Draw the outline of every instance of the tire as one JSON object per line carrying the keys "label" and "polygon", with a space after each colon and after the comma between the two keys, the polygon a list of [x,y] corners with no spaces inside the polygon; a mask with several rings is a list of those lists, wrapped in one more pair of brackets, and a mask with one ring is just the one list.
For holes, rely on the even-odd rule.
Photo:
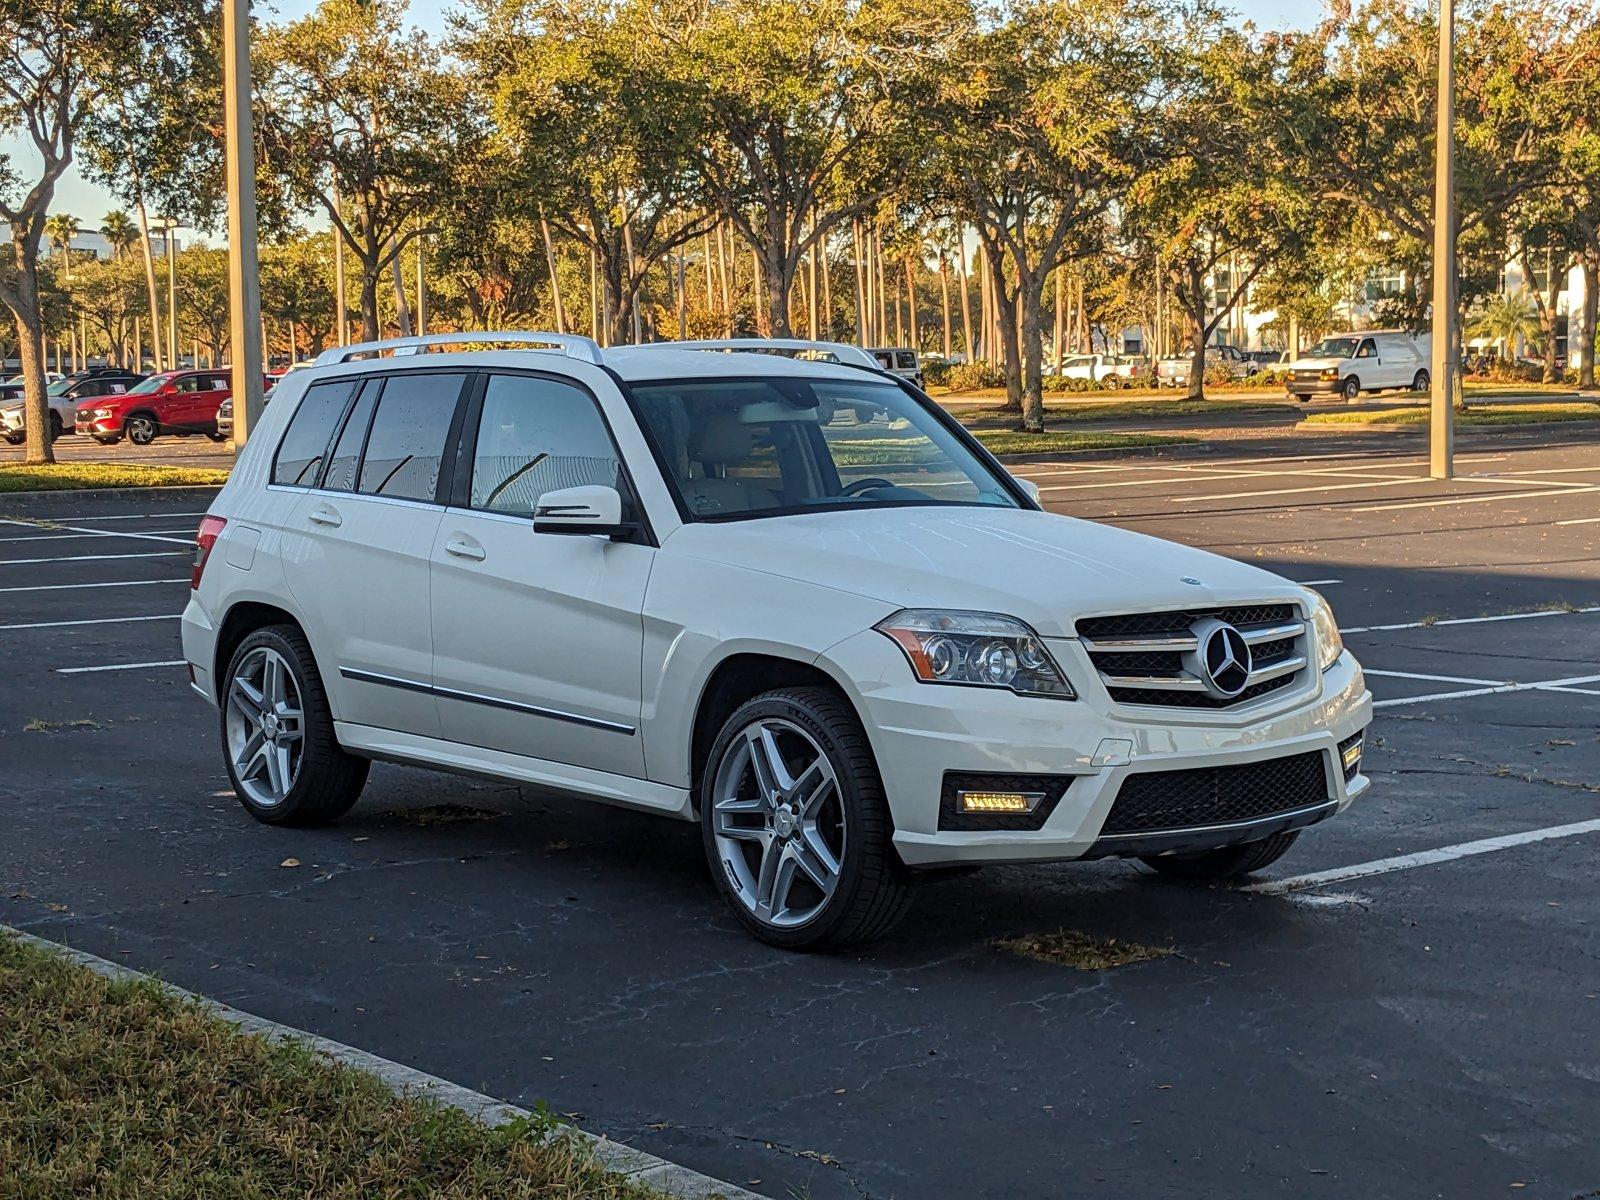
{"label": "tire", "polygon": [[25,438],[25,434],[8,434],[4,436],[4,441],[10,445],[15,446],[24,444]]}
{"label": "tire", "polygon": [[121,441],[121,436],[107,437],[103,437],[97,436],[93,439],[102,446],[109,446],[114,445]]}
{"label": "tire", "polygon": [[[862,944],[883,935],[902,918],[909,905],[908,875],[892,845],[892,823],[878,770],[861,724],[843,697],[826,688],[804,687],[767,692],[743,704],[726,721],[705,762],[699,789],[703,843],[715,885],[745,928],[761,941],[790,950],[824,950]],[[774,750],[794,790],[783,791],[783,779],[768,765],[765,774],[776,787],[764,788],[755,773],[756,747],[765,747],[760,761],[770,765]],[[820,762],[832,776],[810,792],[814,810],[801,787]],[[817,883],[818,874],[830,880],[826,889]]]}
{"label": "tire", "polygon": [[1431,378],[1428,371],[1424,370],[1419,370],[1416,374],[1411,385],[1411,391],[1424,392],[1429,390],[1431,383]]}
{"label": "tire", "polygon": [[[225,766],[237,796],[249,814],[268,825],[305,826],[331,823],[346,813],[359,798],[370,768],[370,761],[347,753],[336,740],[330,706],[308,642],[297,626],[278,625],[261,628],[246,637],[235,651],[219,688],[221,704],[220,724]],[[274,688],[255,668],[275,661],[283,683]],[[270,710],[274,719],[266,727],[256,718]],[[298,735],[285,737],[283,732],[298,726]],[[297,708],[299,720],[287,718]],[[281,752],[281,760],[268,762]]]}
{"label": "tire", "polygon": [[1341,384],[1340,393],[1346,402],[1353,403],[1358,400],[1362,389],[1358,378],[1353,375],[1345,378]]}
{"label": "tire", "polygon": [[228,436],[218,433],[212,433],[206,435],[211,442],[218,443],[224,443],[229,440]]}
{"label": "tire", "polygon": [[151,444],[157,437],[159,430],[158,422],[151,413],[136,413],[125,419],[124,426],[125,434],[131,443],[142,446]]}
{"label": "tire", "polygon": [[1192,855],[1146,856],[1140,860],[1159,874],[1186,882],[1205,883],[1222,882],[1260,870],[1281,858],[1297,840],[1300,830],[1291,830],[1259,840]]}
{"label": "tire", "polygon": [[60,439],[64,435],[64,431],[60,415],[52,411],[50,415],[50,440],[53,442]]}

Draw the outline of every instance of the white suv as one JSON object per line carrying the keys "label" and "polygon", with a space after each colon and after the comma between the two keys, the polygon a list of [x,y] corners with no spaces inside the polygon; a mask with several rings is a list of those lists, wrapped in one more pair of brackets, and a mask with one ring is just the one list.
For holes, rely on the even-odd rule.
{"label": "white suv", "polygon": [[194,689],[219,708],[226,766],[245,809],[267,823],[327,822],[349,810],[375,758],[531,784],[700,822],[712,874],[740,920],[757,936],[787,948],[848,944],[882,933],[904,911],[910,882],[938,867],[1005,862],[1136,856],[1167,876],[1216,881],[1277,860],[1304,827],[1341,810],[1368,785],[1358,766],[1372,699],[1318,594],[1246,564],[1121,530],[1050,514],[947,414],[850,347],[795,343],[794,359],[777,343],[601,349],[575,336],[485,334],[471,340],[545,347],[421,354],[462,334],[338,349],[283,381],[202,526],[182,641]]}

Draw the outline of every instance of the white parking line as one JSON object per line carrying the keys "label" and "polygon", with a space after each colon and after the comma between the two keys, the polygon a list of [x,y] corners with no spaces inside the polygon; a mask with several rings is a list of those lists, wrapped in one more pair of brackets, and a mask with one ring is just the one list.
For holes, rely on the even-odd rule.
{"label": "white parking line", "polygon": [[181,614],[158,614],[124,617],[79,619],[0,625],[0,632],[7,631],[68,627],[103,624],[118,624],[138,622],[181,619]]}
{"label": "white parking line", "polygon": [[9,593],[117,587],[122,586],[144,586],[164,584],[189,583],[189,578],[173,579],[120,581],[46,585],[33,585],[29,586],[0,588],[0,593]]}
{"label": "white parking line", "polygon": [[1600,613],[1600,605],[1576,608],[1559,608],[1475,617],[1428,620],[1400,623],[1340,628],[1341,634],[1398,631],[1425,628],[1478,624],[1558,616]]}
{"label": "white parking line", "polygon": [[98,530],[87,532],[56,534],[45,534],[22,537],[12,537],[0,538],[0,543],[27,543],[51,540],[81,540],[87,538],[112,537],[137,538],[152,538],[161,535],[186,535],[184,540],[193,541],[191,531],[184,529],[176,530],[161,530],[138,533],[122,533]]}
{"label": "white parking line", "polygon": [[1328,578],[1330,579],[1323,579],[1304,581],[1297,581],[1303,586],[1329,586],[1342,584],[1344,581],[1341,579]]}
{"label": "white parking line", "polygon": [[1354,513],[1380,512],[1425,507],[1448,507],[1499,501],[1512,501],[1529,498],[1570,496],[1590,492],[1600,491],[1600,485],[1584,485],[1576,489],[1566,489],[1547,487],[1540,490],[1457,498],[1443,498],[1427,500],[1409,501],[1353,508],[1348,511]]}
{"label": "white parking line", "polygon": [[[1175,497],[1174,502],[1182,503],[1330,492],[1348,490],[1430,484],[1434,481],[1424,476],[1406,477],[1376,476],[1356,482],[1302,486],[1297,487]],[[1460,477],[1460,482],[1489,482],[1471,477]],[[1353,511],[1375,511],[1370,509],[1357,509]]]}
{"label": "white parking line", "polygon": [[20,559],[0,559],[0,565],[26,565],[68,562],[103,561],[178,556],[183,556],[185,551],[164,551],[105,555],[83,555]]}
{"label": "white parking line", "polygon": [[1348,880],[1441,863],[1499,851],[1542,841],[1600,832],[1600,819],[1595,819],[1447,846],[1438,849],[1367,862],[1346,867],[1245,885],[1235,890],[1261,895],[1277,895]]}
{"label": "white parking line", "polygon": [[1461,683],[1479,685],[1498,685],[1510,682],[1505,680],[1500,680],[1413,673],[1410,672],[1364,668],[1364,674],[1383,677],[1389,677],[1424,681]]}
{"label": "white parking line", "polygon": [[184,665],[185,660],[174,660],[156,661],[55,669],[55,673],[67,674],[90,673],[170,667]]}
{"label": "white parking line", "polygon": [[1508,683],[1485,687],[1376,701],[1373,705],[1374,709],[1434,701],[1476,697],[1477,696],[1567,687],[1578,684],[1600,682],[1600,674],[1524,683]]}
{"label": "white parking line", "polygon": [[1557,521],[1554,523],[1558,526],[1580,525],[1600,522],[1600,517],[1590,517]]}

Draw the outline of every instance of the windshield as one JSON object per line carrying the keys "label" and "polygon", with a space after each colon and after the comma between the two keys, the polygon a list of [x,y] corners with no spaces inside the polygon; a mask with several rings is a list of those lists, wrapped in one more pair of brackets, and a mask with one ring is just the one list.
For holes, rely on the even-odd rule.
{"label": "windshield", "polygon": [[1004,482],[921,404],[894,385],[868,379],[853,381],[769,377],[748,379],[686,379],[633,385],[642,416],[667,462],[672,482],[689,513],[700,519],[741,518],[810,510],[877,506],[988,505],[1019,507]]}
{"label": "windshield", "polygon": [[71,379],[61,379],[48,385],[46,391],[47,396],[53,397],[57,397],[62,395],[78,381]]}
{"label": "windshield", "polygon": [[1354,337],[1336,337],[1324,339],[1306,353],[1308,357],[1349,358],[1354,357],[1359,339]]}
{"label": "windshield", "polygon": [[155,393],[171,378],[166,375],[158,374],[146,378],[127,390],[126,395],[138,395]]}

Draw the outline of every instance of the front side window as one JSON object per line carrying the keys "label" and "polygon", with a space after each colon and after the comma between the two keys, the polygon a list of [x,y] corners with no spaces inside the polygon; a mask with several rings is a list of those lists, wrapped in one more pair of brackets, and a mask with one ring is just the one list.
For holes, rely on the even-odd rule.
{"label": "front side window", "polygon": [[302,487],[314,486],[334,429],[356,384],[353,379],[315,384],[310,387],[294,413],[279,447],[272,474],[273,484]]}
{"label": "front side window", "polygon": [[558,381],[531,376],[491,375],[487,382],[475,447],[469,506],[476,509],[532,516],[542,495],[548,491],[583,485],[619,486],[620,466],[606,427],[594,401],[580,389]]}
{"label": "front side window", "polygon": [[163,374],[156,374],[142,380],[129,389],[128,395],[140,395],[153,394],[160,391],[170,380],[170,376]]}
{"label": "front side window", "polygon": [[1374,357],[1376,352],[1374,343],[1370,338],[1362,342],[1357,353],[1357,358],[1367,358]]}
{"label": "front side window", "polygon": [[409,372],[388,377],[379,396],[361,467],[358,491],[364,494],[430,501],[436,498],[439,474],[451,423],[464,378],[461,373],[431,373]]}
{"label": "front side window", "polygon": [[672,483],[691,515],[705,519],[745,517],[824,509],[896,506],[975,505],[1019,506],[1005,483],[935,416],[897,386],[864,376],[860,381],[777,377],[746,379],[689,379],[635,384],[632,389],[640,411],[667,463]]}

